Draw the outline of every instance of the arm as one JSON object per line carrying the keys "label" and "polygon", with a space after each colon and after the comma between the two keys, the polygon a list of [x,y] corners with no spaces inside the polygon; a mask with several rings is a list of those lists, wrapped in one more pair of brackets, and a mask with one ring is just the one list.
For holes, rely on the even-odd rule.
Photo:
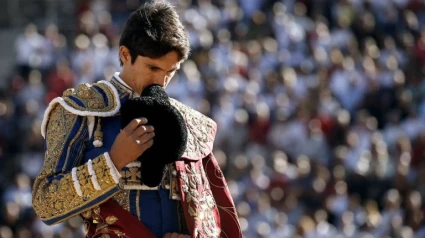
{"label": "arm", "polygon": [[222,172],[212,152],[210,155],[203,159],[203,165],[205,169],[206,175],[210,184],[210,187],[217,205],[219,211],[221,223],[221,229],[222,233],[221,237],[231,237],[237,238],[242,237],[242,233],[239,222],[237,212],[226,182]]}
{"label": "arm", "polygon": [[109,157],[108,153],[105,153],[84,164],[80,165],[83,154],[85,140],[88,139],[87,118],[75,115],[67,111],[62,106],[57,105],[50,114],[50,118],[47,125],[47,132],[45,140],[45,158],[43,167],[38,177],[36,178],[33,189],[33,207],[38,216],[47,224],[51,225],[70,218],[103,202],[114,195],[119,189],[118,184],[120,175]]}

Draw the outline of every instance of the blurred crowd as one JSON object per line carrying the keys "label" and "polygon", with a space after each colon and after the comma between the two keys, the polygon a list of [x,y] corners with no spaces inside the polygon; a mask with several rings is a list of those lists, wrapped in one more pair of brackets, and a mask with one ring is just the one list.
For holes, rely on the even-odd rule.
{"label": "blurred crowd", "polygon": [[[173,0],[189,35],[192,50],[191,55],[166,89],[169,95],[210,116],[219,124],[214,152],[224,172],[237,207],[242,230],[247,238],[266,237],[276,238],[381,237],[425,238],[424,196],[425,191],[425,66],[425,0]],[[80,84],[110,78],[115,71],[119,71],[118,48],[120,32],[129,14],[143,1],[135,0],[92,0],[77,2],[74,34],[65,36],[56,24],[48,22],[43,25],[29,24],[15,42],[17,66],[7,79],[7,88],[0,88],[0,231],[0,237],[83,237],[84,233],[78,217],[61,224],[48,227],[37,218],[31,207],[31,184],[43,164],[43,142],[40,132],[40,125],[46,105],[66,89]]]}

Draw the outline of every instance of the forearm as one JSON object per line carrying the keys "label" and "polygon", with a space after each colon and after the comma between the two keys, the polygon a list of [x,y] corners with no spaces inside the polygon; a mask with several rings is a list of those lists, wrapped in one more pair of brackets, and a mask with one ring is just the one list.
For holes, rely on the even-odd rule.
{"label": "forearm", "polygon": [[54,224],[70,218],[88,209],[105,201],[114,195],[119,189],[118,185],[120,176],[109,157],[107,152],[80,166],[72,168],[69,172],[61,174],[55,176],[44,173],[45,168],[40,174],[35,181],[33,195],[33,205],[34,209],[40,218],[47,224]]}

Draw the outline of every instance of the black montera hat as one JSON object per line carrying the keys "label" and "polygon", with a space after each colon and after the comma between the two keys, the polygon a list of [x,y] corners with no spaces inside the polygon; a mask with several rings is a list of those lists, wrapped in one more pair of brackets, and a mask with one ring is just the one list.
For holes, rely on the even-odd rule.
{"label": "black montera hat", "polygon": [[162,87],[158,85],[150,85],[143,90],[141,96],[127,101],[123,104],[120,110],[121,118],[121,128],[126,127],[133,119],[143,117],[148,119],[148,125],[152,125],[155,129],[155,134],[153,146],[144,152],[138,159],[142,164],[142,183],[150,187],[154,187],[159,185],[163,176],[165,165],[179,160],[186,148],[187,136],[187,129],[184,119],[178,110],[170,104],[168,96]]}

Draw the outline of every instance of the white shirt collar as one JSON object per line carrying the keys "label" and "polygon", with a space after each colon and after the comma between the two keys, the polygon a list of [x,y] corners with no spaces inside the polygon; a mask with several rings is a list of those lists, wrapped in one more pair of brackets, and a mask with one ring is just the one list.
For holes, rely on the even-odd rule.
{"label": "white shirt collar", "polygon": [[141,96],[137,93],[137,92],[132,89],[129,85],[124,82],[125,81],[121,79],[119,75],[120,75],[120,72],[115,72],[114,76],[116,80],[124,86],[131,90],[133,92],[131,97],[133,98]]}

